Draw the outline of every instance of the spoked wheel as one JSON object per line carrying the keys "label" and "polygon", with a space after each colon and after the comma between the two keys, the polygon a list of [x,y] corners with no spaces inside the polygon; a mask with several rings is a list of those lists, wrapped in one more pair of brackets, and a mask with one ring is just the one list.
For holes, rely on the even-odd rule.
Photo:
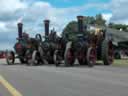
{"label": "spoked wheel", "polygon": [[93,67],[96,63],[96,50],[93,48],[92,47],[88,48],[86,59],[87,63],[87,64],[89,67]]}
{"label": "spoked wheel", "polygon": [[6,60],[8,65],[10,65],[14,64],[15,60],[15,55],[13,51],[8,51],[6,54]]}
{"label": "spoked wheel", "polygon": [[58,50],[55,50],[53,58],[54,60],[55,65],[58,66],[61,64],[62,57],[60,55]]}
{"label": "spoked wheel", "polygon": [[35,50],[32,55],[31,65],[34,66],[34,65],[38,65],[40,62],[41,61],[40,54],[39,52]]}
{"label": "spoked wheel", "polygon": [[111,65],[112,64],[114,60],[113,47],[112,42],[107,42],[107,40],[104,40],[102,44],[102,57],[104,65]]}
{"label": "spoked wheel", "polygon": [[75,59],[73,52],[71,48],[70,48],[66,49],[66,50],[64,58],[65,66],[73,66]]}
{"label": "spoked wheel", "polygon": [[38,50],[40,54],[40,57],[42,62],[40,63],[47,64],[48,64],[48,61],[46,60],[44,54],[45,56],[45,54],[42,47],[40,46],[39,45]]}

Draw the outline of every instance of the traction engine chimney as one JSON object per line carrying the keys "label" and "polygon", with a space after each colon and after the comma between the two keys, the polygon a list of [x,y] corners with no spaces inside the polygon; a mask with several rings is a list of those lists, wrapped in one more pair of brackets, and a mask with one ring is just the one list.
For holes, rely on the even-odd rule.
{"label": "traction engine chimney", "polygon": [[84,28],[83,23],[83,18],[85,17],[81,16],[77,16],[78,26],[78,32],[82,33],[83,31],[83,26]]}
{"label": "traction engine chimney", "polygon": [[22,36],[23,24],[21,23],[19,23],[17,24],[18,28],[18,38],[20,38],[21,40]]}
{"label": "traction engine chimney", "polygon": [[48,36],[49,34],[49,25],[50,21],[48,20],[44,20],[44,24],[45,32],[45,36]]}

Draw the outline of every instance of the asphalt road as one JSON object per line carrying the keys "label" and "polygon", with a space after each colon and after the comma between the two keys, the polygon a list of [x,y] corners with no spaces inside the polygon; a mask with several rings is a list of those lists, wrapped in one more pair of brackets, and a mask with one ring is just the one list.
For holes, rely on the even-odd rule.
{"label": "asphalt road", "polygon": [[15,95],[15,93],[11,95],[10,87],[9,89],[8,86],[5,87],[3,82],[0,82],[0,96],[124,96],[128,96],[128,68],[123,68],[108,66],[96,66],[93,68],[89,68],[85,66],[78,66],[67,68],[63,67],[59,67],[57,68],[54,66],[50,66],[46,65],[42,66],[34,66],[32,67],[24,65],[11,65],[9,66],[1,62],[0,67],[0,76],[1,76],[13,87],[21,94],[19,95]]}

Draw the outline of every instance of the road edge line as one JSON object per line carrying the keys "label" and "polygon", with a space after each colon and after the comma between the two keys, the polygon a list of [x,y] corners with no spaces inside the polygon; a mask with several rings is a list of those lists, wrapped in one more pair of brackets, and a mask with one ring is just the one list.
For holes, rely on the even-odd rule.
{"label": "road edge line", "polygon": [[9,91],[12,96],[24,96],[17,90],[7,81],[7,79],[6,81],[4,77],[0,75],[0,83]]}

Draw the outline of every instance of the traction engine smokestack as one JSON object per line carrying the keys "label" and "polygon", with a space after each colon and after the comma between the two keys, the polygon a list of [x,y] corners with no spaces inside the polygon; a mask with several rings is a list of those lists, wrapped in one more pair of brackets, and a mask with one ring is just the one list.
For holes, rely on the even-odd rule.
{"label": "traction engine smokestack", "polygon": [[45,36],[48,36],[49,34],[49,25],[50,21],[48,20],[44,20],[45,30]]}
{"label": "traction engine smokestack", "polygon": [[78,32],[83,32],[83,18],[85,17],[81,16],[77,16],[78,26]]}
{"label": "traction engine smokestack", "polygon": [[22,36],[23,24],[21,23],[16,24],[18,25],[18,38],[22,38]]}

